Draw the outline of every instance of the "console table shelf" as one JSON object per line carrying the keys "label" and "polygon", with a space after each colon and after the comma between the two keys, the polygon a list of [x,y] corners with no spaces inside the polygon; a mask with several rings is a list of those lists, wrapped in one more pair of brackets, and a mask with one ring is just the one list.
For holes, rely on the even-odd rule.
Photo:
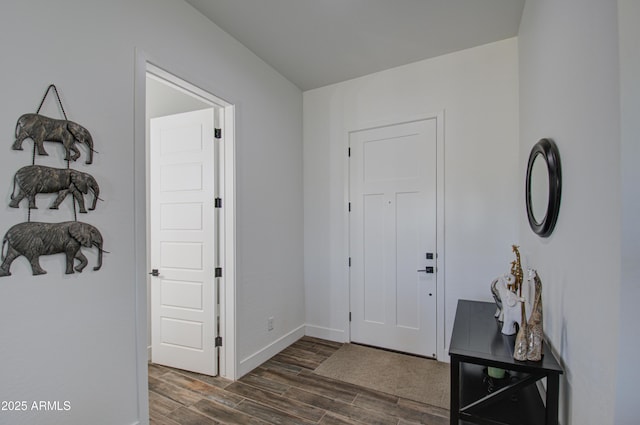
{"label": "console table shelf", "polygon": [[[558,425],[559,376],[563,371],[557,360],[544,343],[543,349],[543,359],[538,362],[521,362],[513,359],[513,350],[515,343],[515,336],[502,335],[498,321],[494,318],[495,304],[486,302],[459,300],[454,324],[449,353],[451,357],[451,385],[450,424],[527,425]],[[507,370],[510,377],[505,380],[490,393],[487,388],[486,379],[486,367],[495,367]],[[547,378],[546,404],[541,398],[535,383],[542,378]]]}

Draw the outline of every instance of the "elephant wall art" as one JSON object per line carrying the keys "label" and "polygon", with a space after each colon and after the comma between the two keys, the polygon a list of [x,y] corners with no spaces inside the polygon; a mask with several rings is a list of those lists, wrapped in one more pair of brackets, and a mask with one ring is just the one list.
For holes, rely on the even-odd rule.
{"label": "elephant wall art", "polygon": [[[93,194],[93,200],[89,210],[95,210],[99,197],[100,189],[94,177],[89,174],[71,169],[61,169],[44,166],[34,165],[23,167],[17,171],[14,177],[13,190],[9,207],[18,208],[22,199],[27,198],[31,209],[37,208],[35,198],[37,193],[59,193],[51,208],[56,210],[70,192],[78,203],[80,213],[87,213],[83,194],[87,194],[90,189]],[[16,187],[20,190],[15,195]]]}
{"label": "elephant wall art", "polygon": [[49,141],[62,143],[65,149],[65,160],[75,160],[80,157],[80,152],[75,143],[85,144],[88,149],[88,155],[87,164],[91,164],[93,159],[93,140],[91,135],[87,129],[73,121],[54,119],[39,114],[29,113],[21,116],[18,120],[16,125],[15,134],[16,139],[12,147],[15,150],[23,150],[22,144],[25,139],[30,138],[34,141],[39,155],[48,155],[44,148],[44,142]]}
{"label": "elephant wall art", "polygon": [[[81,247],[90,247],[95,246],[98,250],[97,265],[92,269],[97,271],[102,267],[103,241],[101,233],[93,226],[84,222],[70,221],[59,223],[26,222],[15,225],[8,230],[3,239],[1,257],[3,261],[0,267],[0,276],[11,276],[10,267],[13,261],[20,256],[25,256],[31,265],[33,275],[45,274],[39,263],[39,257],[43,255],[50,255],[62,253],[66,254],[66,274],[71,274],[75,271],[82,272],[89,262],[81,251]],[[76,259],[80,262],[74,268],[74,263]]]}

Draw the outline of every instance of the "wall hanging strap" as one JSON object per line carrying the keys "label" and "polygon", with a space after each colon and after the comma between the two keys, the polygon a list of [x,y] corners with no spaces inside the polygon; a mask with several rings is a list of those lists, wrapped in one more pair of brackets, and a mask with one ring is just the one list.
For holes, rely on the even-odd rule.
{"label": "wall hanging strap", "polygon": [[[35,114],[39,114],[42,108],[45,101],[51,90],[53,90],[59,105],[60,109],[65,120],[68,120],[67,116],[65,111],[57,88],[54,84],[50,84],[46,90],[39,105]],[[36,153],[36,146],[34,142],[32,160],[32,165],[35,165]],[[71,160],[67,159],[67,168],[70,169],[70,161]]]}
{"label": "wall hanging strap", "polygon": [[50,84],[45,93],[36,112],[38,114],[39,114],[42,107],[46,98],[51,90],[52,88],[53,90],[55,95],[58,101],[60,108],[65,119],[66,120],[68,120],[67,116],[61,101],[57,88],[54,84]]}
{"label": "wall hanging strap", "polygon": [[[55,84],[50,84],[46,90],[39,105],[35,114],[39,114],[48,95],[53,90],[55,96],[57,100],[64,119],[68,121],[68,118],[64,109],[59,93]],[[34,143],[33,146],[32,161],[32,165],[35,165],[36,155],[36,143]],[[76,201],[74,197],[73,205],[74,221],[77,221]],[[28,208],[28,214],[27,221],[30,222],[31,220],[31,208]],[[70,169],[70,159],[66,160],[67,165],[67,169]]]}

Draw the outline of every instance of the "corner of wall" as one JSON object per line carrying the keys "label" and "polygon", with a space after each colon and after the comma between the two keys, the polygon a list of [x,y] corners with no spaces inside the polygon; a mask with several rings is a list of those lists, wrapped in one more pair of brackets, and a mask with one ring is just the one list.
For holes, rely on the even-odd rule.
{"label": "corner of wall", "polygon": [[236,378],[238,379],[245,375],[280,352],[285,349],[305,335],[305,328],[304,325],[297,328],[261,349],[240,361]]}

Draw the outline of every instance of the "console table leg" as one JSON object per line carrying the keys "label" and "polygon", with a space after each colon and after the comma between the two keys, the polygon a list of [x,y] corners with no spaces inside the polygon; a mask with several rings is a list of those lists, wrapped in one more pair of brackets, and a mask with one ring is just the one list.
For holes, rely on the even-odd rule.
{"label": "console table leg", "polygon": [[558,425],[559,401],[559,376],[556,374],[549,374],[547,377],[546,402],[546,425]]}
{"label": "console table leg", "polygon": [[450,425],[459,425],[459,408],[460,386],[460,373],[459,375],[460,364],[458,360],[452,356],[451,360],[450,369],[450,381],[451,385],[450,404]]}

